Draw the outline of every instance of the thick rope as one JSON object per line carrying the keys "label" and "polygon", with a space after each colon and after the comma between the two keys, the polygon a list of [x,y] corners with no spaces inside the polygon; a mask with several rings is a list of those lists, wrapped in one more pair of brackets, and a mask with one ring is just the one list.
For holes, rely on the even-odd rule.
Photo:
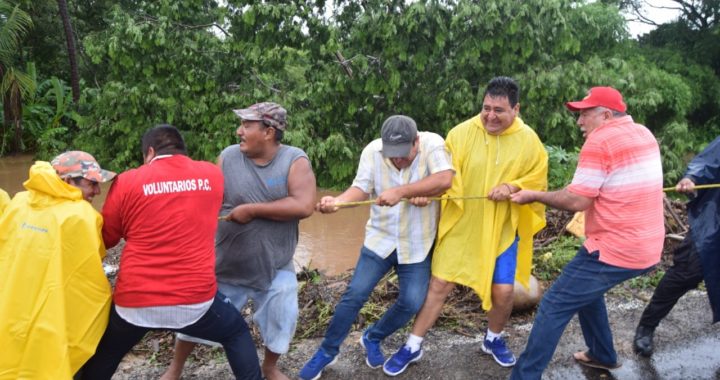
{"label": "thick rope", "polygon": [[[432,201],[449,200],[464,199],[462,200],[479,199],[487,199],[487,196],[460,196],[454,197],[447,196],[443,197],[427,197],[427,199]],[[376,199],[370,199],[365,201],[343,202],[335,203],[334,207],[335,206],[341,208],[351,207],[361,205],[368,205],[376,203]],[[403,198],[399,201],[403,202],[407,202],[410,200],[407,198]]]}
{"label": "thick rope", "polygon": [[[466,200],[483,199],[487,199],[487,196],[460,196],[456,197],[447,196],[443,197],[427,197],[430,201],[449,200]],[[370,199],[365,201],[345,202],[340,202],[335,204],[336,207],[341,208],[354,207],[354,206],[375,204],[376,200],[374,199]],[[719,188],[720,184],[709,184],[705,185],[698,185],[693,188],[697,190],[702,189],[715,188]],[[663,192],[676,191],[675,187],[669,187],[663,188]],[[410,200],[406,198],[402,198],[401,201],[403,202],[407,202]]]}
{"label": "thick rope", "polygon": [[[720,184],[707,184],[705,185],[698,185],[694,186],[694,190],[716,188],[720,187]],[[667,192],[668,191],[676,191],[676,189],[674,186],[672,187],[663,188],[663,191]]]}
{"label": "thick rope", "polygon": [[[445,196],[441,197],[427,197],[430,201],[453,200],[468,200],[487,199],[487,196],[457,196],[453,197],[449,196]],[[343,202],[336,203],[334,207],[345,208],[363,205],[370,205],[376,203],[376,198],[363,201]],[[720,184],[707,184],[705,185],[698,185],[693,188],[696,190],[715,188],[720,188]],[[663,192],[676,191],[675,187],[663,188]],[[219,217],[218,220],[229,221],[229,214],[224,216]],[[402,198],[400,202],[408,202],[409,198]]]}

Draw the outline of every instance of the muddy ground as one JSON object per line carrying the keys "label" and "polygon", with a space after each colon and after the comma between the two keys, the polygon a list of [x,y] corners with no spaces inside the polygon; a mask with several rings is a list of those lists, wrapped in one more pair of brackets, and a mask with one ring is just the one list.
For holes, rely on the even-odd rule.
{"label": "muddy ground", "polygon": [[[703,291],[692,291],[683,298],[659,327],[656,333],[656,354],[648,360],[632,353],[632,337],[649,292],[629,295],[622,291],[615,291],[607,296],[611,326],[622,367],[611,372],[587,369],[573,362],[571,354],[585,347],[576,317],[569,325],[562,338],[551,363],[543,377],[547,379],[720,379],[720,327],[711,325],[710,311],[706,295]],[[469,336],[445,328],[431,330],[424,345],[425,356],[397,378],[412,379],[506,379],[511,371],[500,367],[489,357],[479,350],[481,333]],[[169,362],[169,352],[153,352],[152,345],[164,351],[170,350],[166,344],[172,337],[155,335],[148,338],[148,342],[126,357],[113,379],[157,379]],[[358,343],[361,331],[353,331],[345,341],[338,362],[324,371],[322,380],[375,379],[389,378],[378,369],[370,369],[364,362],[364,351]],[[206,349],[192,359],[185,368],[183,379],[233,379],[221,349]],[[281,368],[294,378],[301,367],[313,354],[320,342],[319,337],[294,342],[290,352],[281,359]],[[517,355],[522,351],[532,325],[532,312],[513,317],[512,323],[507,329],[509,345]],[[383,346],[387,355],[393,352],[404,340],[407,334],[404,330],[386,339]],[[478,321],[484,321],[484,316],[477,315]]]}
{"label": "muddy ground", "polygon": [[[652,294],[652,288],[641,290],[622,283],[607,295],[608,310],[616,348],[623,366],[612,371],[591,370],[574,363],[571,354],[586,347],[576,318],[572,319],[543,378],[550,379],[720,379],[720,325],[710,326],[711,316],[706,294],[701,290],[688,292],[656,331],[656,354],[649,359],[636,356],[632,350],[632,338],[642,310]],[[476,296],[468,289],[458,288],[452,294],[437,325],[429,334],[424,344],[425,356],[398,378],[409,379],[506,379],[511,371],[500,367],[480,350],[480,342],[486,326],[486,319]],[[333,310],[350,276],[350,272],[334,277],[326,277],[315,271],[304,270],[299,275],[301,312],[295,339],[288,354],[281,359],[280,366],[291,378],[297,378],[297,372],[316,350]],[[380,284],[359,317],[356,324],[341,349],[338,362],[325,370],[321,379],[334,380],[390,378],[377,369],[370,369],[364,362],[364,349],[357,343],[362,330],[380,315],[396,297],[397,287],[395,278],[388,276]],[[171,360],[173,336],[169,333],[151,333],[126,356],[113,379],[158,379]],[[200,347],[192,355],[185,368],[183,379],[231,379],[232,375],[221,348]],[[506,330],[508,343],[517,356],[521,353],[531,329],[534,313],[532,309],[514,313]],[[536,246],[546,245],[563,233],[563,227],[572,215],[549,209],[547,229],[537,236]],[[666,208],[668,234],[680,234],[684,232],[685,217],[681,203],[677,202]],[[386,355],[391,354],[405,341],[407,328],[386,339],[383,346]],[[671,264],[670,250],[675,240],[668,239],[661,269]],[[109,252],[108,264],[116,265],[119,252],[117,248]],[[254,329],[255,342],[260,342],[259,333]],[[260,346],[257,354],[262,358]],[[249,308],[244,313],[249,318]]]}

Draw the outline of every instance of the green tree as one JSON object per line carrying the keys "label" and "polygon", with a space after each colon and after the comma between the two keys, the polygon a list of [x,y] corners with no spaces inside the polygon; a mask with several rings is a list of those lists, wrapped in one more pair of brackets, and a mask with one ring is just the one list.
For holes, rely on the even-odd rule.
{"label": "green tree", "polygon": [[[634,0],[629,2],[628,9],[639,20],[657,26],[653,31],[639,38],[637,51],[647,60],[663,71],[677,77],[689,90],[689,100],[686,104],[684,119],[675,121],[662,138],[665,148],[663,153],[672,158],[674,167],[670,166],[671,177],[681,173],[689,156],[701,150],[702,146],[720,134],[720,0],[673,0],[671,6],[680,12],[678,19],[661,25],[656,24],[645,14],[653,6],[642,7],[640,2]],[[666,97],[674,96],[671,92],[665,92]],[[665,113],[674,108],[665,108]],[[663,112],[658,112],[658,116],[662,117]]]}
{"label": "green tree", "polygon": [[[477,2],[466,0],[422,0],[413,2],[386,0],[334,0],[331,15],[326,15],[326,1],[263,2],[232,0],[222,4],[200,0],[119,3],[100,14],[104,23],[84,36],[81,50],[91,60],[92,86],[84,90],[80,109],[85,121],[77,143],[94,149],[117,170],[140,162],[137,146],[140,134],[153,123],[172,122],[182,129],[196,157],[211,159],[233,141],[237,120],[229,110],[268,99],[283,104],[289,111],[290,128],[286,135],[288,143],[304,148],[311,158],[321,187],[343,187],[351,180],[361,148],[379,135],[379,125],[392,113],[412,115],[422,129],[444,134],[453,126],[479,112],[482,92],[487,81],[497,75],[515,76],[521,83],[521,116],[547,143],[570,152],[582,143],[573,115],[563,107],[565,101],[583,96],[594,85],[613,85],[625,94],[631,114],[639,122],[647,124],[662,143],[666,168],[671,175],[677,175],[683,158],[701,139],[697,133],[703,103],[716,96],[699,81],[709,74],[706,64],[696,62],[687,76],[654,58],[628,36],[620,8],[626,1],[512,0]],[[82,26],[87,17],[76,17]]]}
{"label": "green tree", "polygon": [[148,2],[131,11],[115,5],[106,17],[109,28],[89,35],[83,40],[84,48],[94,65],[102,66],[106,74],[98,86],[85,89],[81,110],[86,117],[77,144],[92,150],[101,161],[118,170],[123,170],[140,162],[139,140],[143,132],[154,124],[171,123],[177,126],[185,135],[193,156],[212,160],[231,140],[234,121],[229,111],[243,95],[235,95],[232,83],[219,81],[233,65],[243,65],[243,60],[232,54],[227,45],[210,29],[214,23],[221,24],[221,15],[215,2],[165,1]]}
{"label": "green tree", "polygon": [[[8,136],[10,130],[14,129],[14,144],[13,151],[17,154],[22,150],[22,115],[23,99],[35,91],[35,82],[18,67],[20,59],[19,54],[21,41],[32,26],[32,20],[18,5],[14,5],[8,1],[0,0],[0,94],[2,94],[3,110],[3,137]],[[0,147],[0,153],[3,153],[4,143]]]}
{"label": "green tree", "polygon": [[66,0],[57,0],[60,17],[62,21],[64,32],[66,39],[68,57],[69,63],[72,93],[73,102],[78,102],[80,95],[80,91],[79,76],[77,60],[77,54],[75,46],[75,37],[68,11],[67,2]]}
{"label": "green tree", "polygon": [[[26,36],[23,45],[24,54],[37,65],[38,78],[49,78],[53,77],[64,78],[67,82],[72,83],[72,75],[67,45],[67,33],[65,32],[58,0],[19,0],[22,9],[28,13],[34,22],[34,26],[31,33]],[[103,66],[92,65],[90,59],[85,52],[81,41],[90,34],[108,29],[107,17],[112,7],[119,6],[125,9],[137,9],[142,1],[138,0],[74,0],[67,2],[68,19],[72,22],[72,34],[75,45],[79,82],[96,83],[102,82],[107,74]]]}
{"label": "green tree", "polygon": [[28,64],[26,71],[37,84],[36,93],[27,98],[23,110],[23,126],[24,132],[23,141],[27,150],[34,152],[37,158],[47,160],[68,148],[70,141],[71,127],[81,123],[82,119],[78,113],[73,110],[73,104],[71,88],[62,81],[55,77],[45,80],[39,80],[34,64]]}
{"label": "green tree", "polygon": [[[523,78],[522,116],[545,138],[565,147],[573,145],[572,118],[562,107],[562,101],[583,93],[594,72],[571,78],[557,77],[545,87],[534,86],[535,73],[563,71],[564,65],[579,66],[589,56],[609,56],[625,36],[623,20],[615,7],[566,1],[504,1],[482,2],[460,1],[424,1],[412,2],[375,0],[363,2],[337,2],[336,26],[315,59],[309,82],[308,95],[316,112],[310,118],[305,135],[316,136],[316,143],[309,142],[309,152],[320,172],[318,182],[325,185],[347,182],[354,171],[356,159],[362,146],[378,135],[382,120],[394,113],[408,114],[418,121],[420,128],[444,134],[454,125],[479,112],[482,92],[487,81],[498,74]],[[539,100],[548,106],[540,108],[527,99]],[[345,59],[338,63],[335,54],[338,50]],[[354,75],[347,75],[347,67]]]}

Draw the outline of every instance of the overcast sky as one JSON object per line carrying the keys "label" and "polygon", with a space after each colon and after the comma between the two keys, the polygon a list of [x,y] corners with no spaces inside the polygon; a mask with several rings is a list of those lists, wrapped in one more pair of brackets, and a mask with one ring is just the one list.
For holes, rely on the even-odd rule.
{"label": "overcast sky", "polygon": [[[676,19],[680,13],[678,10],[668,9],[662,9],[654,8],[657,7],[677,7],[677,4],[669,0],[649,0],[645,2],[652,4],[654,7],[647,6],[644,7],[645,15],[648,18],[659,24],[665,23],[672,20]],[[629,30],[632,37],[636,37],[647,33],[655,28],[654,26],[634,21],[630,21],[628,24]]]}

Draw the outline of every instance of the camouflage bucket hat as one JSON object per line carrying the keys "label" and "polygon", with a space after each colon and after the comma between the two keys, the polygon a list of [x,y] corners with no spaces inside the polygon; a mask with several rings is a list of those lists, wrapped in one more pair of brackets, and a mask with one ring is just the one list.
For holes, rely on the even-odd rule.
{"label": "camouflage bucket hat", "polygon": [[232,111],[242,120],[253,121],[262,121],[266,124],[282,131],[285,131],[287,127],[287,112],[283,107],[276,103],[270,102],[262,102],[243,109],[236,109]]}
{"label": "camouflage bucket hat", "polygon": [[102,169],[93,156],[88,153],[81,151],[69,151],[59,155],[52,160],[51,164],[61,178],[71,178],[82,177],[95,182],[106,182],[112,180],[116,175],[116,173]]}

